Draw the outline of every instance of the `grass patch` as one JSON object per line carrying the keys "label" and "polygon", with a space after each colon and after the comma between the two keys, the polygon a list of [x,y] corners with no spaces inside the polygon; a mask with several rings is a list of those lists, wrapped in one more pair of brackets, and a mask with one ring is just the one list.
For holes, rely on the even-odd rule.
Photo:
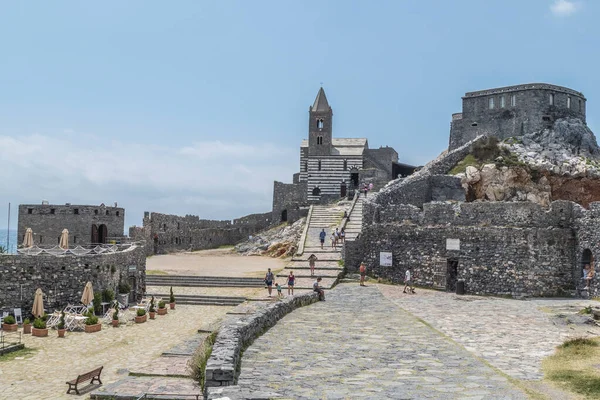
{"label": "grass patch", "polygon": [[168,273],[164,271],[160,270],[147,270],[146,273],[146,275],[168,275]]}
{"label": "grass patch", "polygon": [[215,342],[218,331],[215,330],[209,334],[198,348],[192,357],[190,363],[192,370],[192,378],[198,381],[203,391],[204,391],[206,378],[205,373],[207,362],[211,355],[213,346]]}
{"label": "grass patch", "polygon": [[337,261],[338,265],[343,267],[344,265],[344,260],[341,259]]}
{"label": "grass patch", "polygon": [[468,154],[465,158],[458,163],[449,173],[451,175],[456,175],[460,173],[465,173],[468,166],[479,166],[479,162],[476,159],[472,154]]}
{"label": "grass patch", "polygon": [[588,306],[584,308],[577,313],[581,314],[592,314],[592,307],[590,306]]}
{"label": "grass patch", "polygon": [[517,155],[511,152],[506,148],[498,146],[498,139],[492,136],[491,136],[473,145],[469,154],[454,167],[449,173],[451,175],[455,175],[461,173],[465,173],[468,166],[474,166],[478,168],[486,164],[495,164],[498,169],[504,166],[513,167],[517,166],[526,168],[530,171],[531,169],[523,162],[519,160]]}
{"label": "grass patch", "polygon": [[12,361],[13,360],[17,357],[26,357],[30,355],[33,356],[37,351],[36,349],[32,348],[25,347],[24,349],[19,350],[9,353],[0,356],[0,362]]}
{"label": "grass patch", "polygon": [[600,398],[600,370],[596,367],[600,361],[600,338],[577,338],[566,341],[558,347],[555,354],[545,359],[541,364],[545,374],[545,378],[551,381],[560,387],[571,392],[583,395],[587,398]]}

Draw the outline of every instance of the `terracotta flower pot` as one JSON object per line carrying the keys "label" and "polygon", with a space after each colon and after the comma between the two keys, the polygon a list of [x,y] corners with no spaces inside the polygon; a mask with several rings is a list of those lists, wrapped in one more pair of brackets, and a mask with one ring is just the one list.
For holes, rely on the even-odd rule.
{"label": "terracotta flower pot", "polygon": [[13,332],[18,330],[18,324],[11,324],[3,323],[2,325],[2,329],[5,331],[9,332]]}
{"label": "terracotta flower pot", "polygon": [[156,312],[149,312],[150,318],[152,320],[154,320],[156,315]]}
{"label": "terracotta flower pot", "polygon": [[144,316],[135,316],[135,323],[142,323],[146,322],[147,315],[142,315]]}
{"label": "terracotta flower pot", "polygon": [[32,332],[31,330],[32,336],[41,337],[47,337],[48,335],[48,329],[38,329],[34,327],[32,327]]}
{"label": "terracotta flower pot", "polygon": [[32,324],[23,324],[23,334],[31,334]]}
{"label": "terracotta flower pot", "polygon": [[119,325],[119,321],[118,319],[116,320],[113,319],[111,322],[112,326],[114,327],[118,327]]}
{"label": "terracotta flower pot", "polygon": [[159,315],[166,315],[167,313],[167,308],[160,308],[157,310],[158,314]]}
{"label": "terracotta flower pot", "polygon": [[175,309],[175,302],[171,303],[169,303],[170,307],[171,310]]}
{"label": "terracotta flower pot", "polygon": [[92,333],[100,331],[102,326],[99,322],[98,324],[90,325],[85,325],[85,332],[88,333]]}
{"label": "terracotta flower pot", "polygon": [[57,330],[58,334],[59,339],[60,338],[64,338],[65,336],[66,329],[59,329]]}

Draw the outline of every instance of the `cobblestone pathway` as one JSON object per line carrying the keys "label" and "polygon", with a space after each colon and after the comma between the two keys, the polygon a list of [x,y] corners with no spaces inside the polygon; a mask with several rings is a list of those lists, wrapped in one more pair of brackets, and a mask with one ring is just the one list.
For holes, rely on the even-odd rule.
{"label": "cobblestone pathway", "polygon": [[285,317],[250,346],[244,354],[239,382],[241,391],[254,394],[267,393],[272,397],[303,399],[351,399],[366,398],[417,399],[526,399],[525,395],[492,369],[464,350],[386,299],[376,286],[360,287],[356,284],[344,284],[327,293],[327,301],[299,309]]}
{"label": "cobblestone pathway", "polygon": [[402,294],[402,286],[379,285],[379,289],[385,296],[404,309],[428,323],[462,345],[469,351],[485,360],[508,375],[517,379],[534,380],[542,378],[541,363],[542,359],[554,353],[555,347],[571,337],[600,335],[600,328],[593,325],[574,325],[553,316],[558,314],[567,315],[575,315],[587,305],[593,305],[592,301],[577,299],[535,299],[526,301],[491,297],[467,296],[460,296],[450,293],[417,289],[417,295]]}

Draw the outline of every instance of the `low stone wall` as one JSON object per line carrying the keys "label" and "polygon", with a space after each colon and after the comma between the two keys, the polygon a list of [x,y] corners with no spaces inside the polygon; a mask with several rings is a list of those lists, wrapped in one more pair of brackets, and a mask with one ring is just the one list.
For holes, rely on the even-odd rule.
{"label": "low stone wall", "polygon": [[277,321],[295,309],[318,301],[318,295],[312,291],[298,295],[287,297],[279,301],[260,304],[254,313],[246,316],[237,315],[228,317],[222,324],[218,334],[205,370],[206,375],[206,388],[236,385],[239,364],[241,363],[241,352],[266,330],[275,325]]}

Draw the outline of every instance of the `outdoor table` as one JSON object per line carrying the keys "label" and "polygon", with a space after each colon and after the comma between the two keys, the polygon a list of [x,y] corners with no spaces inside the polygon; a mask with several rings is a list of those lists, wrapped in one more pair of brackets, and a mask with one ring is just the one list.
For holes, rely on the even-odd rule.
{"label": "outdoor table", "polygon": [[102,310],[102,314],[105,314],[106,312],[106,307],[110,305],[112,303],[108,302],[101,302]]}

